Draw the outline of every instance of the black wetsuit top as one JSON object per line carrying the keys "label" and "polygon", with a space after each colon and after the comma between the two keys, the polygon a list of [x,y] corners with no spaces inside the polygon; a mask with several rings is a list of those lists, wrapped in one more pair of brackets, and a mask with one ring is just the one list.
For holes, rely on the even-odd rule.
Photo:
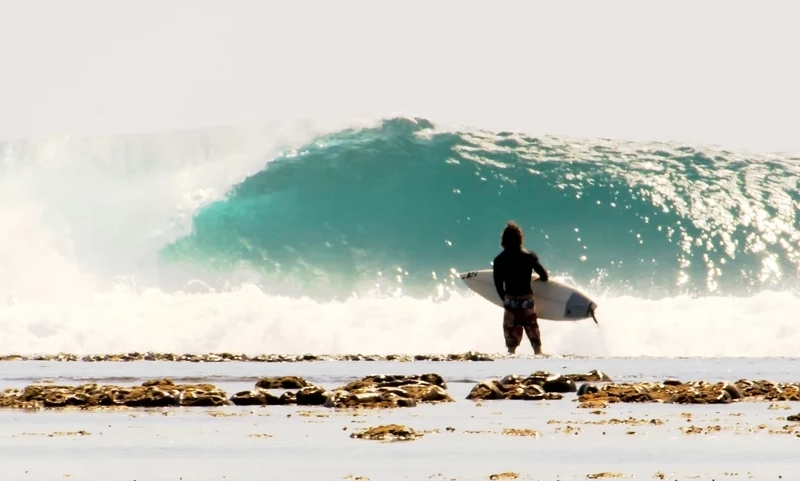
{"label": "black wetsuit top", "polygon": [[504,299],[505,295],[518,296],[528,295],[532,293],[530,286],[532,274],[535,271],[543,282],[548,280],[548,274],[535,253],[525,249],[519,250],[504,250],[494,259],[493,268],[495,286],[500,297]]}

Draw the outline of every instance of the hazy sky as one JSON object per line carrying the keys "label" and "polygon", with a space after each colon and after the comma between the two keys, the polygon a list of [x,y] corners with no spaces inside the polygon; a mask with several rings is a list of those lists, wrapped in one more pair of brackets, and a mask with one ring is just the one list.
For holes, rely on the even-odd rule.
{"label": "hazy sky", "polygon": [[720,144],[735,148],[800,151],[800,56],[799,1],[588,1],[552,2],[487,0],[315,1],[97,0],[0,0],[0,139],[26,136],[135,132],[306,117],[341,117],[404,114],[428,116],[431,120],[490,128],[523,130],[536,135],[608,136],[631,139],[667,139]]}

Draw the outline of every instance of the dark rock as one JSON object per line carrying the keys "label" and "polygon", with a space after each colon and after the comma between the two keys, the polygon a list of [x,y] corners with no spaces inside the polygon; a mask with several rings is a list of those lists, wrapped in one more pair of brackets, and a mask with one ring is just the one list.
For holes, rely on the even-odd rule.
{"label": "dark rock", "polygon": [[486,380],[476,384],[467,396],[467,399],[474,400],[521,400],[532,401],[545,399],[546,393],[542,386],[535,383],[527,383],[528,378],[522,380],[519,376],[513,375],[509,375],[499,380],[493,379]]}
{"label": "dark rock", "polygon": [[563,375],[553,375],[546,378],[542,386],[545,392],[560,393],[577,392],[575,381]]}
{"label": "dark rock", "polygon": [[243,406],[254,406],[277,405],[283,404],[282,399],[266,390],[256,389],[257,390],[243,391],[238,392],[232,396],[230,400],[234,405]]}
{"label": "dark rock", "polygon": [[581,396],[585,394],[589,394],[598,392],[598,387],[590,383],[586,382],[586,383],[581,384],[577,391],[577,396]]}
{"label": "dark rock", "polygon": [[304,378],[293,376],[282,376],[280,377],[267,377],[259,379],[256,383],[256,388],[265,389],[297,389],[309,386],[311,385]]}
{"label": "dark rock", "polygon": [[327,393],[323,388],[316,386],[308,386],[300,389],[295,396],[297,405],[324,405],[328,397]]}

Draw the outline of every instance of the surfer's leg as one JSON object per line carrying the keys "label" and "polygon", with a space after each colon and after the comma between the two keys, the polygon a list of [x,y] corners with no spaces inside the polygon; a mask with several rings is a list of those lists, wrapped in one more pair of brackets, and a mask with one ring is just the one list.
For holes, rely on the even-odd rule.
{"label": "surfer's leg", "polygon": [[504,310],[503,327],[505,342],[509,354],[514,354],[516,349],[520,345],[523,335],[523,327],[517,324],[516,317],[513,312],[509,310]]}
{"label": "surfer's leg", "polygon": [[540,330],[538,324],[538,318],[532,306],[531,308],[524,311],[525,321],[524,326],[525,332],[532,345],[535,355],[541,355],[541,339]]}

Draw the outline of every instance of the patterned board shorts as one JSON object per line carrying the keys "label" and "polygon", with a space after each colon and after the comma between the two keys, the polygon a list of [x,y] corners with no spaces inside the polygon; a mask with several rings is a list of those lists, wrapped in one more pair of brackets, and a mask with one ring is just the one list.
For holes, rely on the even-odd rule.
{"label": "patterned board shorts", "polygon": [[506,345],[507,348],[515,348],[519,346],[523,337],[523,332],[528,338],[536,352],[541,348],[540,332],[538,324],[538,320],[534,310],[534,301],[529,297],[507,299],[504,303],[505,310],[504,311],[503,328]]}
{"label": "patterned board shorts", "polygon": [[507,298],[504,302],[504,308],[514,310],[532,310],[534,306],[534,301],[530,298]]}

